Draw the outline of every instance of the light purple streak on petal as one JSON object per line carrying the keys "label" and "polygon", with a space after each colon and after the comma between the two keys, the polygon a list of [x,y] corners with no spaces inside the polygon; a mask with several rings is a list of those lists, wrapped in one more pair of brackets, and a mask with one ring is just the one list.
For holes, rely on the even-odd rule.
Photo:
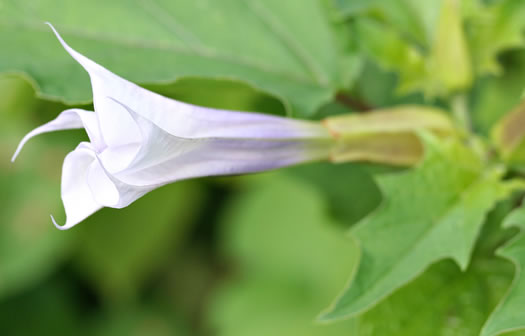
{"label": "light purple streak on petal", "polygon": [[54,131],[63,130],[85,128],[92,142],[100,147],[103,145],[97,125],[96,116],[94,112],[77,109],[70,109],[64,111],[53,120],[35,129],[27,134],[20,142],[11,160],[13,162],[14,162],[22,149],[27,142],[28,141],[35,136],[40,134]]}
{"label": "light purple streak on petal", "polygon": [[[72,49],[60,36],[56,30],[52,27],[59,40],[68,53],[82,65],[91,77],[94,98],[95,110],[99,117],[104,137],[109,146],[125,143],[133,143],[135,130],[123,111],[118,108],[115,113],[114,105],[104,98],[109,97],[120,102],[125,102],[126,106],[144,118],[152,122],[163,130],[175,136],[186,138],[202,138],[215,137],[238,138],[297,138],[321,136],[329,136],[328,131],[312,122],[280,117],[257,113],[240,112],[207,108],[184,103],[173,100],[144,89],[116,75]],[[128,132],[121,132],[126,128]]]}
{"label": "light purple streak on petal", "polygon": [[243,139],[235,138],[218,138],[188,139],[174,136],[167,133],[148,120],[135,113],[127,107],[129,112],[135,119],[141,130],[143,141],[135,158],[125,170],[115,173],[114,177],[127,184],[138,186],[147,186],[162,185],[183,179],[206,176],[226,175],[256,172],[278,168],[307,161],[326,159],[329,156],[332,140],[323,138],[297,138],[289,139],[271,138],[267,139],[247,138]]}
{"label": "light purple streak on petal", "polygon": [[52,219],[56,227],[62,230],[68,229],[79,223],[103,207],[95,201],[92,195],[87,176],[89,167],[96,159],[93,151],[88,143],[81,143],[77,148],[66,156],[63,166],[62,175],[61,193],[66,215],[66,223],[61,226],[57,224],[52,216]]}

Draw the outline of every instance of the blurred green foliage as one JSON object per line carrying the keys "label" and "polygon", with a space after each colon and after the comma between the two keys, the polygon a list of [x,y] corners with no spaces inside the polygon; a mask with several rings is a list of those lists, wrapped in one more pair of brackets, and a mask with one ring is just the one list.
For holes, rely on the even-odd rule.
{"label": "blurred green foliage", "polygon": [[[54,22],[70,43],[111,70],[163,95],[202,106],[320,119],[327,116],[408,103],[452,108],[451,100],[457,93],[465,97],[474,132],[486,139],[494,125],[520,102],[525,83],[525,51],[523,44],[525,4],[522,0],[464,1],[432,0],[383,0],[205,1],[26,1],[0,0],[0,182],[0,335],[227,335],[359,335],[478,335],[495,307],[500,304],[484,336],[523,326],[521,294],[525,287],[511,262],[494,255],[518,230],[499,226],[520,200],[520,193],[503,202],[493,175],[487,175],[484,159],[467,152],[435,155],[433,164],[408,171],[365,164],[312,164],[254,176],[213,178],[182,182],[161,188],[122,210],[104,209],[70,231],[62,232],[53,228],[48,214],[63,218],[59,184],[62,159],[86,135],[80,130],[47,135],[31,141],[15,164],[8,162],[19,140],[27,131],[49,120],[73,103],[91,110],[88,78],[60,47],[42,20]],[[523,235],[498,252],[523,266]],[[328,324],[315,319],[329,308],[341,309],[337,318],[349,313],[353,317]],[[449,232],[451,240],[437,234],[426,240],[419,238],[426,226]],[[472,219],[464,236],[447,218]],[[379,283],[379,291],[357,301],[372,280]],[[502,301],[514,278],[517,284],[510,301]],[[465,193],[472,182],[487,192]],[[436,261],[444,256],[456,256],[462,269],[449,260]],[[411,264],[400,271],[390,259]],[[525,335],[520,330],[505,335]],[[524,224],[507,220],[508,226]]]}

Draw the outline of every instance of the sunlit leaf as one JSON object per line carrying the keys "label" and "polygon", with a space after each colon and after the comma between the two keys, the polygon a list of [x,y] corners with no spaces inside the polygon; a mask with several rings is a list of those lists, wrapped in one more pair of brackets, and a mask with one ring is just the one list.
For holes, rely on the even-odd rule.
{"label": "sunlit leaf", "polygon": [[359,267],[353,280],[324,318],[333,319],[356,315],[369,309],[398,288],[413,279],[433,263],[440,259],[449,258],[455,260],[462,269],[466,269],[469,263],[473,247],[487,212],[501,199],[510,192],[509,188],[500,182],[502,171],[497,169],[485,171],[479,159],[471,150],[455,142],[447,142],[440,144],[431,141],[427,146],[426,159],[413,170],[379,177],[378,182],[385,199],[378,209],[355,226],[351,232],[358,239],[362,250]]}

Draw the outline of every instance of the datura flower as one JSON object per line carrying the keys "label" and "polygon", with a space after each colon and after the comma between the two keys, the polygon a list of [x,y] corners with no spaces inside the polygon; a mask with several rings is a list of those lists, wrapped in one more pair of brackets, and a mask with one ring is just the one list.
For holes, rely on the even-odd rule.
{"label": "datura flower", "polygon": [[92,84],[94,112],[80,109],[65,110],[55,119],[33,130],[24,137],[13,156],[13,162],[27,141],[38,134],[60,130],[84,128],[88,135],[90,142],[81,142],[78,147],[67,155],[63,164],[61,192],[67,219],[65,225],[59,226],[51,215],[53,222],[59,229],[69,229],[103,207],[123,208],[153,189],[175,181],[197,177],[248,173],[264,171],[308,161],[328,158],[333,140],[328,130],[318,123],[262,114],[222,110],[195,106],[167,98],[142,88],[118,76],[71,48],[51,26],[64,49],[88,72]]}
{"label": "datura flower", "polygon": [[38,134],[60,130],[85,128],[90,141],[80,143],[77,148],[67,155],[63,163],[61,193],[66,215],[66,223],[60,227],[51,215],[54,224],[60,229],[71,228],[103,207],[123,208],[155,188],[180,180],[206,176],[229,175],[259,172],[315,160],[346,161],[370,161],[398,165],[413,165],[423,156],[423,145],[418,135],[420,128],[440,136],[452,133],[452,124],[445,114],[433,108],[418,106],[402,106],[366,114],[352,114],[326,118],[321,122],[306,121],[255,113],[221,110],[196,106],[170,99],[144,89],[120,77],[72,49],[50,25],[63,47],[89,74],[92,86],[94,111],[75,109],[65,110],[55,119],[33,130],[23,138],[13,157],[13,162],[27,141]]}

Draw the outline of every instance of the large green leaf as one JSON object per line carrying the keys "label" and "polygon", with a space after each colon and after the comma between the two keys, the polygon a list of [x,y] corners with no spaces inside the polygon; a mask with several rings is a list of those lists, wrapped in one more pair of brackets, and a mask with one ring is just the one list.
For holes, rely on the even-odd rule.
{"label": "large green leaf", "polygon": [[[510,289],[506,296],[491,315],[484,327],[481,336],[492,336],[499,335],[505,332],[525,329],[525,280],[522,275],[522,271],[525,264],[525,235],[522,233],[498,251],[499,255],[508,259],[514,263],[516,269],[514,280]],[[504,221],[503,226],[507,228],[514,226],[524,230],[525,228],[525,207],[520,207],[512,212]]]}
{"label": "large green leaf", "polygon": [[359,318],[358,331],[353,335],[364,336],[417,336],[421,335],[430,336],[440,336],[444,335],[459,336],[478,336],[483,324],[510,282],[512,273],[512,265],[493,258],[475,260],[468,270],[462,271],[450,261],[442,261],[431,267],[414,281],[401,289],[370,311]]}
{"label": "large green leaf", "polygon": [[515,200],[504,200],[488,216],[476,245],[472,260],[467,270],[462,270],[450,260],[443,260],[428,268],[424,273],[383,301],[371,310],[359,317],[358,332],[354,335],[365,336],[417,336],[421,335],[436,336],[448,335],[453,336],[478,336],[485,321],[504,294],[512,280],[513,268],[511,263],[494,255],[494,251],[507,239],[512,232],[501,229],[501,222],[511,207],[515,204]]}
{"label": "large green leaf", "polygon": [[284,175],[274,174],[259,177],[252,189],[240,195],[228,208],[222,224],[224,249],[238,264],[236,276],[225,284],[217,293],[211,307],[211,322],[218,335],[248,335],[252,336],[265,335],[313,335],[325,336],[348,335],[354,323],[350,321],[332,325],[314,324],[315,317],[330,301],[347,279],[356,263],[358,250],[352,240],[345,238],[341,231],[324,213],[324,200],[309,185]]}
{"label": "large green leaf", "polygon": [[73,47],[116,73],[136,82],[145,83],[172,81],[185,76],[200,76],[241,80],[281,98],[289,109],[303,116],[310,116],[324,102],[330,99],[336,90],[347,87],[353,75],[356,58],[339,43],[342,32],[330,23],[322,0],[296,0],[283,2],[278,0],[172,1],[163,0],[149,1],[112,1],[110,6],[105,0],[82,2],[63,0],[43,0],[27,2],[1,0],[0,5],[0,41],[4,47],[0,57],[0,71],[14,71],[27,73],[35,82],[43,96],[73,102],[90,100],[89,82],[85,73],[61,48],[44,21],[50,21]]}
{"label": "large green leaf", "polygon": [[498,169],[483,170],[483,165],[477,156],[469,149],[458,143],[451,141],[438,144],[431,139],[426,148],[426,159],[415,170],[379,177],[378,183],[384,195],[384,201],[376,211],[355,226],[351,232],[359,241],[362,250],[360,264],[354,279],[324,318],[332,319],[355,315],[367,310],[401,286],[413,279],[422,272],[431,264],[440,259],[451,258],[464,270],[468,265],[473,247],[486,214],[497,201],[508,194],[510,188],[500,182],[502,171]]}
{"label": "large green leaf", "polygon": [[[329,266],[338,262],[327,259],[324,264],[319,261],[322,256],[328,257],[336,248],[328,248],[329,243],[340,245],[340,239],[327,239],[320,229],[325,221],[316,215],[322,202],[304,185],[280,178],[272,179],[272,183],[264,183],[269,179],[264,179],[251,191],[243,195],[231,206],[224,222],[226,230],[224,236],[227,249],[236,260],[240,261],[236,277],[232,279],[218,292],[211,310],[212,321],[220,334],[231,335],[321,335],[390,336],[431,335],[477,336],[485,320],[510,283],[512,276],[512,265],[492,255],[494,245],[484,246],[467,270],[463,271],[452,262],[444,261],[432,266],[419,277],[365,314],[351,320],[334,324],[329,327],[307,323],[317,313],[316,309],[322,300],[313,299],[317,295],[327,298],[337,285],[335,278],[340,282],[344,280],[343,272],[335,277]],[[502,235],[494,231],[500,224],[500,212],[506,213],[508,207],[500,207],[489,216],[490,232],[484,233],[493,237]],[[348,250],[355,259],[357,247],[349,239]],[[315,235],[318,239],[304,239],[310,235]],[[265,212],[270,205],[275,211]],[[321,290],[330,283],[329,290]],[[326,291],[326,296],[318,294]],[[292,201],[297,200],[301,205]]]}

